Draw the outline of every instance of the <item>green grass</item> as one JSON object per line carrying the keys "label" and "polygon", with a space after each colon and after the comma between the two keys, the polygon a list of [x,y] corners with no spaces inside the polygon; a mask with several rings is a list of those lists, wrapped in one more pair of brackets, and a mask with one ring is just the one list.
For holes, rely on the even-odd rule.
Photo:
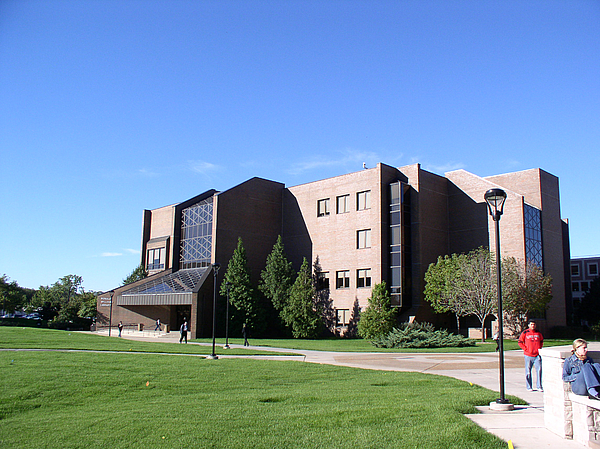
{"label": "green grass", "polygon": [[[454,379],[434,375],[377,371],[294,362],[235,359],[208,360],[197,357],[131,353],[114,353],[19,351],[0,351],[0,447],[15,448],[162,448],[185,447],[208,448],[479,448],[504,449],[507,444],[477,426],[462,414],[475,412],[474,406],[494,401],[498,393]],[[514,404],[523,402],[511,397]]]}
{"label": "green grass", "polygon": [[[398,349],[378,348],[372,345],[369,341],[361,339],[349,339],[335,338],[315,340],[289,339],[251,339],[248,340],[251,345],[258,346],[305,350],[327,351],[342,352],[390,352],[394,353],[398,352],[407,353],[411,352],[415,353],[465,353],[494,352],[496,347],[495,342],[490,339],[484,343],[478,342],[475,347],[450,348],[440,348]],[[548,339],[544,341],[544,346],[572,345],[572,340],[552,340]],[[504,347],[505,351],[516,350],[521,350],[518,345],[516,340],[504,340]],[[236,338],[229,338],[229,344],[242,344],[244,340]],[[221,346],[225,343],[225,339],[220,338],[215,341]],[[201,342],[208,342],[213,341],[208,339],[198,339],[192,341]]]}
{"label": "green grass", "polygon": [[[25,349],[55,349],[78,350],[113,351],[154,352],[163,353],[200,354],[207,355],[212,353],[212,346],[205,346],[194,344],[179,344],[148,341],[137,341],[86,333],[34,328],[8,327],[0,326],[0,349],[14,348]],[[257,350],[229,349],[226,353],[233,355],[265,355],[274,353]],[[225,353],[223,349],[218,347],[217,353]]]}

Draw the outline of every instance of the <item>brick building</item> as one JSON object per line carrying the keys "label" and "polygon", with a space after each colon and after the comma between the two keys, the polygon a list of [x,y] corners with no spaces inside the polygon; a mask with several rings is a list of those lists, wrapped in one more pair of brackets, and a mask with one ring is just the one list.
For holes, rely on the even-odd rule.
{"label": "brick building", "polygon": [[[484,193],[493,187],[506,190],[507,198],[500,225],[501,255],[535,262],[553,277],[553,298],[541,328],[565,324],[565,301],[570,293],[569,270],[568,225],[561,219],[558,178],[540,169],[535,169],[483,178],[462,170],[440,176],[422,169],[418,164],[398,168],[379,164],[374,168],[287,188],[281,183],[254,178],[223,192],[211,190],[181,203],[144,212],[142,236],[142,262],[148,269],[150,277],[113,290],[112,313],[108,309],[110,292],[99,295],[98,320],[100,325],[118,322],[151,325],[158,318],[176,329],[186,317],[191,323],[192,337],[210,334],[212,329],[213,263],[219,263],[225,268],[237,244],[238,237],[243,238],[253,282],[257,283],[266,260],[278,236],[282,236],[288,257],[298,270],[304,256],[311,264],[318,257],[322,271],[322,283],[329,286],[330,297],[337,315],[337,326],[343,328],[349,321],[354,306],[365,307],[373,285],[385,280],[402,319],[413,317],[420,321],[430,321],[452,326],[452,322],[444,323],[442,316],[435,315],[423,298],[425,270],[441,255],[465,252],[483,245],[495,249],[494,225],[485,205]],[[221,271],[216,277],[219,286],[223,275]]]}

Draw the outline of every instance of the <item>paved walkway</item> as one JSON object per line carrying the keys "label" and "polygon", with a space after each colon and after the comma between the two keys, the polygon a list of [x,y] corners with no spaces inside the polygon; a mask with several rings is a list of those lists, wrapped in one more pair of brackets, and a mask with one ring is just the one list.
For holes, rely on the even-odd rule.
{"label": "paved walkway", "polygon": [[[494,391],[499,391],[499,378],[498,357],[496,353],[423,354],[409,353],[348,353],[281,349],[250,345],[250,349],[299,354],[295,356],[286,356],[285,358],[315,363],[354,367],[365,369],[418,372],[452,377],[479,385]],[[546,429],[544,423],[542,392],[528,392],[525,386],[523,357],[521,351],[507,351],[505,355],[505,393],[524,399],[530,404],[526,406],[516,406],[514,411],[508,412],[491,411],[488,406],[477,407],[481,413],[466,416],[484,429],[506,441],[511,441],[515,449],[538,449],[545,448],[568,449],[580,449],[587,447],[572,440],[566,440]],[[132,332],[123,334],[124,338],[149,341],[178,342],[179,333]],[[225,350],[220,347],[217,353],[220,358],[239,357],[227,355]],[[255,358],[271,359],[271,356],[251,356]],[[229,345],[236,348],[244,348],[240,345]]]}

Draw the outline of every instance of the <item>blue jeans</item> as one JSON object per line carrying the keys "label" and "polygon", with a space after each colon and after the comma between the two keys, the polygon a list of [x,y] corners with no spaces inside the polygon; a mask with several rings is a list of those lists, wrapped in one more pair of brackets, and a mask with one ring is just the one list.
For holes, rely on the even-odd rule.
{"label": "blue jeans", "polygon": [[537,383],[537,389],[540,390],[542,389],[542,365],[541,356],[539,355],[535,357],[525,356],[525,368],[526,386],[528,390],[532,390],[532,367],[535,366],[537,377],[536,381]]}

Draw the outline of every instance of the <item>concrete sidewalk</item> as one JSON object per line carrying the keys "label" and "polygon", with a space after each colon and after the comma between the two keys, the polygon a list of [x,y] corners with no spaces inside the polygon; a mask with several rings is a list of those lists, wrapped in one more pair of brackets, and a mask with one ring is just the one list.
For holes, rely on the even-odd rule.
{"label": "concrete sidewalk", "polygon": [[[348,353],[295,350],[253,346],[248,349],[259,349],[263,351],[294,353],[299,355],[285,358],[314,363],[353,367],[366,369],[416,372],[448,376],[476,384],[494,391],[499,391],[499,366],[497,353],[450,354],[446,353],[435,354],[431,353]],[[544,423],[543,404],[543,392],[528,392],[525,387],[523,355],[521,351],[505,351],[505,394],[519,397],[528,402],[528,406],[516,406],[514,411],[506,412],[491,411],[488,406],[477,407],[481,413],[466,415],[471,420],[486,430],[507,442],[511,441],[515,449],[538,449],[542,448],[581,449],[585,446],[572,440],[566,440],[546,429]],[[169,342],[178,342],[179,333],[137,332],[123,334],[124,338],[139,340]],[[227,351],[219,346],[217,353],[220,358],[240,357],[227,355]],[[259,356],[266,359],[273,358],[281,359],[281,356]],[[236,348],[245,348],[240,345],[229,345]]]}

